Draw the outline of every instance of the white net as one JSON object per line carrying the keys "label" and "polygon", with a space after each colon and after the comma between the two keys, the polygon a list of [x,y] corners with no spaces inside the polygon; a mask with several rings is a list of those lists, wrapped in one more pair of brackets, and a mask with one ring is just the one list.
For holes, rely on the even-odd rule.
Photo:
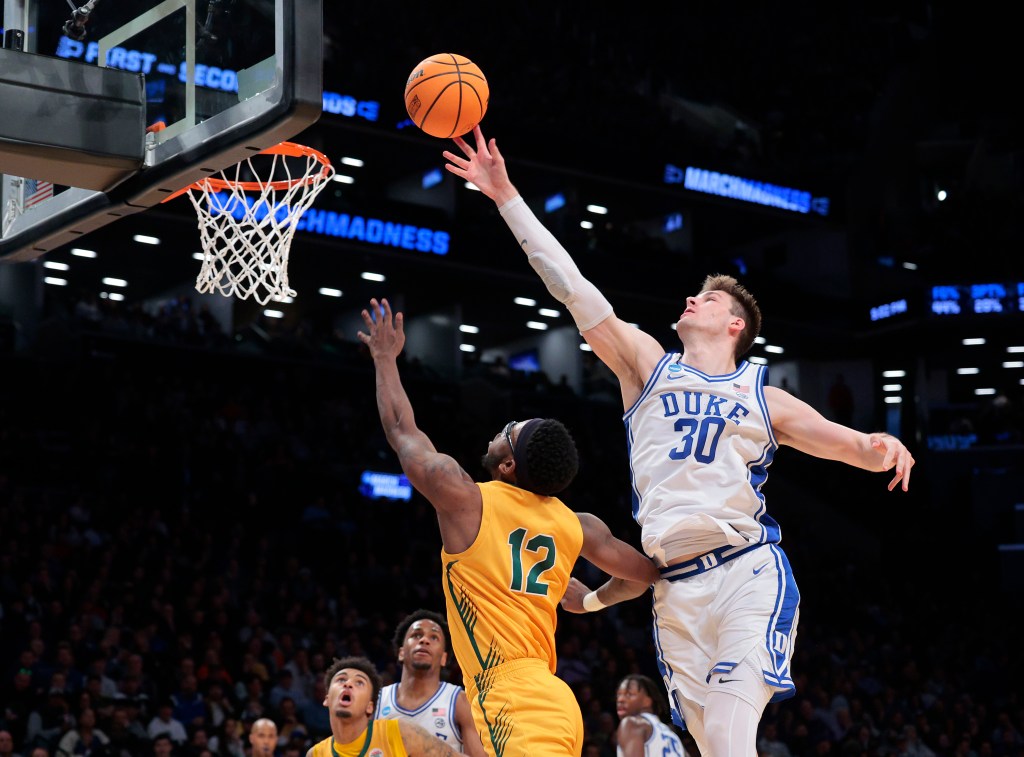
{"label": "white net", "polygon": [[203,253],[202,267],[195,288],[202,293],[214,292],[243,299],[251,297],[261,304],[297,296],[288,284],[288,266],[291,243],[299,220],[334,174],[334,168],[321,153],[301,146],[283,143],[189,187],[188,194],[197,212]]}

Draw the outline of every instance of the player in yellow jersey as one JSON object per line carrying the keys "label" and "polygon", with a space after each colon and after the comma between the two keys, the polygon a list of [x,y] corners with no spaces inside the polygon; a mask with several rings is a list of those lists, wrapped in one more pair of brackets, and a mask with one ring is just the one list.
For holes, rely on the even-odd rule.
{"label": "player in yellow jersey", "polygon": [[574,513],[554,496],[570,484],[579,468],[575,444],[566,427],[553,418],[510,422],[490,441],[482,463],[493,480],[478,485],[450,456],[438,452],[415,422],[413,410],[398,373],[397,360],[405,341],[402,313],[393,314],[386,299],[361,312],[368,333],[359,332],[360,340],[368,346],[376,368],[377,405],[386,435],[411,483],[436,509],[442,542],[442,575],[452,645],[464,677],[476,727],[489,754],[498,757],[581,755],[584,730],[579,706],[570,688],[556,676],[555,634],[558,605],[570,581],[572,568],[580,555],[620,581],[602,587],[599,606],[639,596],[660,577],[652,561],[631,546],[613,536],[604,521],[589,513]]}
{"label": "player in yellow jersey", "polygon": [[328,691],[323,704],[329,709],[332,735],[310,748],[306,757],[458,757],[459,753],[418,726],[406,720],[373,720],[375,704],[382,682],[376,667],[366,657],[347,657],[335,660],[323,676]]}

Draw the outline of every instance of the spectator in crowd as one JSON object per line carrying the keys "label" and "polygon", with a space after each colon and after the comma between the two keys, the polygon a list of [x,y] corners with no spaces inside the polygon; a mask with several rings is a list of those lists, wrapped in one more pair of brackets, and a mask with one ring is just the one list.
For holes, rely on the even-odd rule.
{"label": "spectator in crowd", "polygon": [[172,757],[179,754],[175,747],[175,745],[170,736],[167,732],[160,732],[151,740],[151,753],[152,757]]}
{"label": "spectator in crowd", "polygon": [[95,712],[91,709],[84,709],[79,715],[75,727],[67,731],[58,743],[57,750],[58,754],[75,755],[106,755],[109,742],[108,736],[101,730],[96,727],[96,719]]}
{"label": "spectator in crowd", "polygon": [[156,715],[151,719],[147,727],[147,733],[150,739],[155,740],[158,735],[166,732],[175,746],[182,746],[189,738],[184,724],[173,715],[174,705],[170,698],[159,703]]}
{"label": "spectator in crowd", "polygon": [[149,739],[146,731],[137,720],[133,720],[129,714],[129,710],[123,702],[118,702],[113,707],[107,731],[109,742],[109,749],[115,757],[133,757],[142,752],[142,747]]}
{"label": "spectator in crowd", "polygon": [[194,673],[188,673],[182,677],[177,691],[170,696],[174,706],[172,713],[174,718],[179,721],[188,728],[204,724],[207,716],[207,708],[203,696],[198,690],[198,680]]}
{"label": "spectator in crowd", "polygon": [[14,751],[14,741],[11,732],[5,729],[0,729],[0,757],[20,757],[22,756]]}
{"label": "spectator in crowd", "polygon": [[252,748],[251,753],[252,757],[273,757],[276,753],[278,742],[278,730],[275,722],[268,718],[260,718],[253,723],[250,729],[249,740]]}

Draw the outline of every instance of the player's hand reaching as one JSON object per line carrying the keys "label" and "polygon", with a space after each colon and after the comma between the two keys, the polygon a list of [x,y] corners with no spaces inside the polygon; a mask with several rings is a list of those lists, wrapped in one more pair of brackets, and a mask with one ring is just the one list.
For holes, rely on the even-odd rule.
{"label": "player's hand reaching", "polygon": [[450,173],[472,183],[485,195],[500,205],[515,197],[518,193],[508,177],[504,159],[498,149],[494,137],[487,142],[479,125],[474,128],[475,149],[461,137],[457,137],[453,140],[466,157],[460,156],[450,151],[444,151],[443,156],[448,162],[445,167]]}
{"label": "player's hand reaching", "polygon": [[562,608],[572,613],[582,614],[588,612],[583,608],[582,601],[583,597],[591,590],[584,584],[576,578],[571,577],[565,593],[560,601]]}
{"label": "player's hand reaching", "polygon": [[875,451],[883,455],[882,470],[888,470],[895,469],[895,475],[887,487],[890,492],[902,481],[902,490],[908,492],[910,473],[915,461],[911,453],[899,439],[887,433],[874,433],[869,435],[871,445]]}
{"label": "player's hand reaching", "polygon": [[374,298],[370,299],[370,311],[365,309],[360,312],[369,333],[358,331],[358,337],[362,343],[368,346],[371,356],[375,360],[382,357],[396,359],[404,346],[405,339],[403,314],[399,312],[393,315],[389,302],[385,297],[380,303]]}

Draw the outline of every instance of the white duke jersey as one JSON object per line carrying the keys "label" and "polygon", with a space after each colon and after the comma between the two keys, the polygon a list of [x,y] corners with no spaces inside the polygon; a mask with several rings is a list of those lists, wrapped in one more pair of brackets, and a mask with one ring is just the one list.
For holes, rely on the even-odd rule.
{"label": "white duke jersey", "polygon": [[398,705],[397,700],[398,683],[382,687],[379,693],[374,717],[380,719],[394,719],[401,718],[412,722],[444,741],[456,751],[463,752],[461,734],[455,721],[456,701],[458,694],[464,690],[460,686],[442,681],[436,693],[416,710],[407,710]]}
{"label": "white duke jersey", "polygon": [[778,524],[767,514],[761,488],[778,445],[774,436],[764,395],[768,367],[743,361],[734,373],[711,377],[681,362],[681,353],[667,353],[659,362],[636,402],[624,415],[631,467],[633,515],[641,527],[643,550],[661,566],[681,556],[728,546],[749,546],[761,543],[778,543],[782,535]]}
{"label": "white duke jersey", "polygon": [[[680,739],[674,731],[652,713],[640,713],[636,715],[645,719],[652,727],[651,736],[644,742],[644,757],[686,757],[686,753]],[[624,757],[621,747],[617,747],[617,757]]]}

